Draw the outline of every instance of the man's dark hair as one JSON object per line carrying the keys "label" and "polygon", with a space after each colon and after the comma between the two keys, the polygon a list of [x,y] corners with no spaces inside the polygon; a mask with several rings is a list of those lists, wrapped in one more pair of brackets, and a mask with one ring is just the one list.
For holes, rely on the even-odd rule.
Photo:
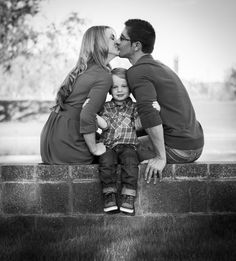
{"label": "man's dark hair", "polygon": [[153,27],[149,22],[139,19],[130,19],[125,22],[125,25],[127,29],[128,36],[130,37],[131,41],[131,43],[136,42],[138,41],[142,43],[142,51],[145,53],[152,53],[154,47],[156,35],[155,37],[155,31]]}

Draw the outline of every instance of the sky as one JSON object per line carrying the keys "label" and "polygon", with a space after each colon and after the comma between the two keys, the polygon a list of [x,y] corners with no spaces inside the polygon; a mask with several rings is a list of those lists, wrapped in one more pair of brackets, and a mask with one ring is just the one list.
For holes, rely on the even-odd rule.
{"label": "sky", "polygon": [[[72,12],[77,12],[81,18],[87,19],[87,28],[94,25],[108,25],[114,28],[118,37],[123,29],[125,21],[131,18],[139,18],[149,21],[153,26],[156,32],[156,42],[153,57],[161,61],[172,68],[174,67],[174,59],[178,56],[179,66],[179,76],[187,80],[206,81],[223,81],[231,67],[236,67],[236,0],[120,0],[118,1],[110,0],[44,0],[41,11],[44,17],[46,22],[58,22],[64,19]],[[129,62],[124,59],[117,58],[114,62],[114,66],[122,65],[126,67],[130,66]]]}

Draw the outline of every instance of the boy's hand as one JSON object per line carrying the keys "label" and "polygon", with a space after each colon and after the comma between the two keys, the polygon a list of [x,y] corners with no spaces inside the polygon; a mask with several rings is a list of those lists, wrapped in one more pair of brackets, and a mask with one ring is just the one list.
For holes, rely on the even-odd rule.
{"label": "boy's hand", "polygon": [[106,152],[106,148],[104,144],[101,142],[100,143],[96,143],[96,148],[94,152],[93,153],[95,156],[99,156]]}

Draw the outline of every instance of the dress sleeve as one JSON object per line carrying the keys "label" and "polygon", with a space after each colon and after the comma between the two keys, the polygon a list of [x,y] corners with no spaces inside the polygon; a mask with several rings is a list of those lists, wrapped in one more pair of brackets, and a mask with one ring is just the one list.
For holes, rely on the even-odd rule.
{"label": "dress sleeve", "polygon": [[128,70],[127,76],[129,85],[134,96],[137,102],[137,107],[138,113],[140,117],[143,128],[145,129],[160,125],[162,122],[159,111],[152,106],[153,102],[158,100],[157,99],[157,95],[155,87],[147,73],[143,67],[144,66],[135,66],[135,67]]}
{"label": "dress sleeve", "polygon": [[89,133],[96,132],[97,128],[96,119],[96,114],[100,111],[102,107],[105,102],[107,94],[112,84],[112,79],[110,74],[106,73],[106,74],[99,75],[99,76],[94,82],[94,84],[90,91],[88,95],[89,101],[83,108],[80,115],[80,133],[85,134]]}

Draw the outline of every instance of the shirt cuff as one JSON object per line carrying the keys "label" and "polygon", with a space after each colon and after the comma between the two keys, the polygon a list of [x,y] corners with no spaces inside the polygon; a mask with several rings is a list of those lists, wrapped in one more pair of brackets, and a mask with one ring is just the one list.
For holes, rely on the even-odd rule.
{"label": "shirt cuff", "polygon": [[162,120],[159,113],[151,113],[147,115],[140,115],[142,125],[144,129],[151,128],[162,124]]}

